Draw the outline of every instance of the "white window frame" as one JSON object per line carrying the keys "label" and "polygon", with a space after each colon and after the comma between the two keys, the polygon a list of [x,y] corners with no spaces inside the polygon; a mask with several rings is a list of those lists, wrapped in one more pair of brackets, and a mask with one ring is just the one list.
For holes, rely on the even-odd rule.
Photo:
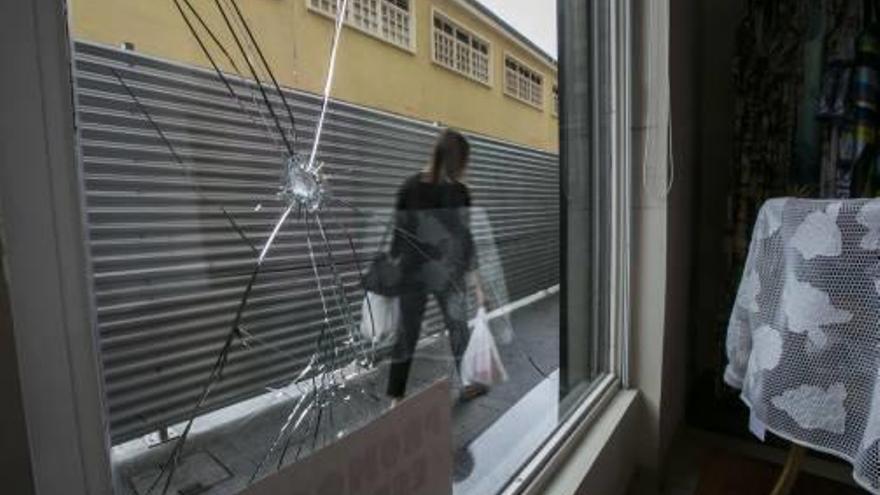
{"label": "white window frame", "polygon": [[[565,16],[560,16],[560,33],[563,37],[579,19],[590,19],[589,34],[589,63],[571,65],[572,76],[566,76],[564,67],[557,80],[561,96],[573,96],[577,106],[583,98],[576,98],[580,84],[566,85],[566,80],[574,79],[585,70],[589,72],[590,129],[588,133],[589,162],[607,164],[607,218],[594,218],[593,222],[608,223],[608,252],[593,261],[608,264],[609,280],[599,282],[607,293],[599,305],[602,309],[595,321],[583,322],[610,339],[604,357],[608,359],[607,372],[576,397],[569,398],[574,408],[530,461],[501,493],[505,495],[540,495],[546,493],[549,483],[570,460],[570,455],[576,447],[594,434],[590,429],[606,412],[606,407],[630,387],[630,281],[632,213],[631,140],[631,20],[632,12],[630,2],[559,0],[561,10],[566,3]],[[560,118],[565,121],[568,107],[560,107]],[[587,169],[599,169],[587,163]]]}
{"label": "white window frame", "polygon": [[[504,94],[510,97],[539,110],[543,111],[546,100],[545,89],[546,87],[545,82],[547,78],[546,74],[530,65],[508,51],[505,51],[503,59],[503,80],[504,78],[503,88]],[[541,101],[537,103],[527,98],[522,97],[519,93],[512,92],[508,89],[507,80],[509,68],[507,66],[508,59],[536,75],[541,79],[539,90]],[[518,72],[515,76],[522,77]],[[533,83],[533,81],[528,82]]]}
{"label": "white window frame", "polygon": [[560,98],[559,95],[559,85],[558,81],[554,81],[550,88],[551,90],[551,114],[555,117],[559,117]]}
{"label": "white window frame", "polygon": [[[433,6],[431,10],[430,29],[431,35],[430,39],[431,51],[431,59],[434,64],[467,78],[473,81],[491,88],[494,84],[494,66],[493,62],[494,48],[492,43],[485,37],[477,33],[477,31],[470,26],[449,15],[440,9]],[[475,39],[487,46],[487,80],[483,80],[475,76],[469,72],[463,71],[452,65],[447,64],[438,59],[434,39],[437,29],[434,21],[437,16],[441,17],[444,21],[449,23],[455,28],[467,33],[470,37]],[[458,39],[453,39],[453,43],[459,43]],[[445,36],[449,36],[445,33],[441,34]]]}
{"label": "white window frame", "polygon": [[[83,205],[77,189],[81,180],[76,164],[74,111],[71,87],[71,46],[68,37],[66,12],[52,0],[11,0],[10,16],[0,16],[0,31],[5,34],[0,53],[24,61],[1,84],[0,99],[9,111],[0,114],[0,143],[16,145],[0,146],[0,205],[3,211],[10,300],[34,484],[37,493],[93,494],[113,492],[109,460],[110,444],[105,423],[101,373],[93,331],[95,319],[85,232],[81,225]],[[593,152],[591,161],[611,161],[610,221],[611,225],[609,264],[613,276],[609,286],[607,310],[603,311],[608,323],[595,329],[610,338],[608,373],[573,400],[575,409],[502,493],[542,493],[541,488],[613,396],[628,384],[630,183],[629,134],[630,91],[629,68],[629,3],[604,0],[586,3],[570,1],[593,12],[593,27],[592,44],[605,35],[608,39],[591,48],[600,58],[591,67],[592,120],[609,124],[593,130],[589,139],[602,143]],[[560,76],[562,94],[571,92]],[[564,120],[567,109],[559,109]]]}
{"label": "white window frame", "polygon": [[94,331],[95,318],[85,231],[82,225],[83,199],[78,191],[81,180],[77,163],[71,66],[71,50],[66,9],[53,0],[7,0],[0,24],[4,42],[0,46],[3,59],[22,58],[0,85],[0,101],[5,112],[0,113],[0,207],[3,211],[5,242],[4,250],[9,286],[9,296],[30,454],[31,471],[35,493],[80,495],[111,493],[110,444],[104,413],[102,376]]}
{"label": "white window frame", "polygon": [[[418,25],[415,6],[418,0],[408,0],[410,8],[408,12],[409,18],[409,44],[401,44],[390,38],[383,35],[382,31],[381,6],[384,4],[390,4],[389,8],[400,9],[387,0],[375,0],[379,3],[378,22],[378,31],[373,31],[365,28],[355,23],[351,18],[353,5],[352,0],[349,0],[347,7],[347,13],[344,24],[350,28],[402,50],[414,55],[417,53],[417,40],[418,36],[417,29]],[[333,13],[312,5],[312,0],[305,0],[306,10],[335,21],[335,15]]]}

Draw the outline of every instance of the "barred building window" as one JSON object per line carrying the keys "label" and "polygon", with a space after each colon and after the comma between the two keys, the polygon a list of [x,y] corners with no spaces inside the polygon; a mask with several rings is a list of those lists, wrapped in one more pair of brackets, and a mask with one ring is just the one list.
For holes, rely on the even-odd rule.
{"label": "barred building window", "polygon": [[456,24],[435,11],[433,21],[433,58],[434,62],[468,77],[485,84],[490,84],[490,46],[488,42]]}
{"label": "barred building window", "polygon": [[509,55],[505,56],[505,81],[504,90],[506,94],[541,109],[543,105],[543,76],[535,70]]}
{"label": "barred building window", "polygon": [[[389,43],[409,50],[413,49],[413,30],[410,0],[349,0],[345,15],[345,21],[348,25]],[[308,0],[310,7],[322,13],[332,16],[336,15],[337,4],[335,0]]]}
{"label": "barred building window", "polygon": [[558,84],[554,84],[552,87],[553,105],[552,109],[552,113],[555,117],[559,115],[559,104],[560,106],[559,93]]}

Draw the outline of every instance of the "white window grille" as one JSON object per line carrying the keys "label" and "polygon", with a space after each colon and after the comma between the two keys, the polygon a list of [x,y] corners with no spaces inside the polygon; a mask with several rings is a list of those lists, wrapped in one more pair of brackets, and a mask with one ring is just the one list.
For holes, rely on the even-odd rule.
{"label": "white window grille", "polygon": [[378,32],[379,28],[379,0],[361,0],[352,2],[347,20],[353,25],[363,30],[373,33]]}
{"label": "white window grille", "polygon": [[541,74],[508,55],[505,58],[505,93],[509,95],[539,108],[543,107],[543,77]]}
{"label": "white window grille", "polygon": [[489,43],[454,23],[447,18],[435,12],[433,21],[433,58],[434,62],[485,84],[490,84],[490,62]]}
{"label": "white window grille", "polygon": [[[345,22],[351,26],[392,44],[407,49],[412,49],[413,34],[412,17],[410,10],[411,0],[348,0],[345,16]],[[307,0],[311,8],[333,17],[337,16],[337,0]]]}

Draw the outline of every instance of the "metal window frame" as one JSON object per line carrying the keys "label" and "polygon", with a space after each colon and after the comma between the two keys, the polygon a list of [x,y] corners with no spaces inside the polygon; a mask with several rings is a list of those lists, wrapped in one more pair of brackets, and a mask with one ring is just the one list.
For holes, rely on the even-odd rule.
{"label": "metal window frame", "polygon": [[[0,117],[0,196],[2,203],[11,304],[36,493],[100,494],[112,491],[107,428],[104,424],[100,368],[92,329],[95,320],[84,231],[81,226],[82,200],[74,188],[80,181],[74,150],[75,130],[71,81],[71,44],[68,38],[64,5],[54,0],[8,0],[0,17],[0,50],[10,59],[19,60],[18,68],[1,81],[4,112]],[[610,372],[600,377],[579,399],[573,411],[507,489],[506,493],[521,493],[547,479],[617,390],[628,385],[628,316],[630,213],[629,138],[629,4],[602,0],[578,8],[579,0],[561,0],[560,13],[572,8],[590,11],[593,83],[592,121],[611,119],[604,135],[594,130],[593,161],[611,159],[612,188],[609,200],[610,248],[604,253],[612,276],[597,279],[609,289],[594,322],[602,322],[611,346],[606,349]],[[560,15],[561,32],[578,17]],[[615,103],[610,112],[596,110],[603,101]],[[560,89],[565,103],[566,83],[560,76]],[[603,75],[597,68],[610,66],[613,70]],[[566,107],[561,105],[561,121],[565,121]]]}

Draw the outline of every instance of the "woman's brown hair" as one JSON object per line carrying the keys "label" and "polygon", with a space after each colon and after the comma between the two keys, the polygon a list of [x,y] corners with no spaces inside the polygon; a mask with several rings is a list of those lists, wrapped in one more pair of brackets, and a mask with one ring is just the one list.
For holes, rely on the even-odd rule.
{"label": "woman's brown hair", "polygon": [[467,139],[460,133],[451,129],[447,129],[440,135],[434,149],[431,165],[431,181],[435,184],[447,179],[455,181],[459,180],[463,174],[467,166],[470,152],[470,145]]}

